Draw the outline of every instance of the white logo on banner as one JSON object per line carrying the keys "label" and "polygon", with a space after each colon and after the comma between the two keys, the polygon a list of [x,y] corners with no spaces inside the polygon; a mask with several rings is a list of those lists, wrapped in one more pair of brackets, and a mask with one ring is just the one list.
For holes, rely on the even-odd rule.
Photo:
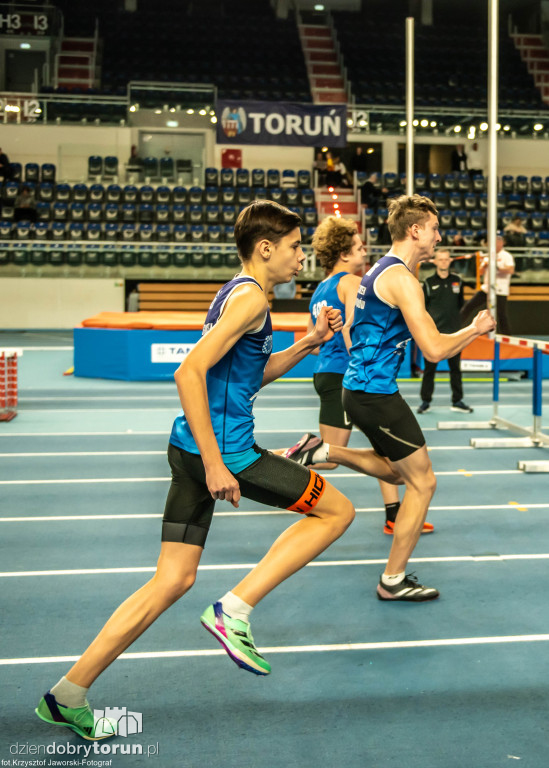
{"label": "white logo on banner", "polygon": [[461,364],[460,366],[462,371],[492,371],[492,361],[488,360],[461,360]]}
{"label": "white logo on banner", "polygon": [[151,344],[151,363],[181,363],[194,347],[196,343],[180,344],[169,344],[158,343],[154,344]]}

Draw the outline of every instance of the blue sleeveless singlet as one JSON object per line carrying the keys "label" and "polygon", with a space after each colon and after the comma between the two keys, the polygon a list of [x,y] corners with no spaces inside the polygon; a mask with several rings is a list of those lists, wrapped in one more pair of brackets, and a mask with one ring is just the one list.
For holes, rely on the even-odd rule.
{"label": "blue sleeveless singlet", "polygon": [[411,335],[399,308],[390,304],[379,297],[376,292],[376,281],[386,270],[391,268],[408,269],[403,261],[390,252],[378,260],[363,278],[359,287],[351,333],[352,346],[350,352],[350,361],[343,383],[343,387],[350,390],[360,390],[371,393],[391,394],[398,391],[396,378],[404,357],[407,344],[411,339]]}
{"label": "blue sleeveless singlet", "polygon": [[[342,335],[339,331],[327,342],[320,346],[317,362],[314,373],[345,373],[349,362],[349,355]],[[318,285],[311,299],[309,307],[312,320],[314,324],[323,306],[330,306],[341,310],[343,322],[345,322],[345,306],[338,296],[337,289],[341,278],[349,274],[348,272],[341,272],[327,278]]]}
{"label": "blue sleeveless singlet", "polygon": [[[261,387],[265,367],[272,350],[272,326],[270,314],[268,309],[262,327],[256,331],[245,333],[220,361],[207,372],[206,379],[210,414],[215,435],[222,454],[243,452],[255,444],[253,433],[254,419],[252,411],[254,399]],[[250,283],[261,286],[250,276],[237,276],[220,289],[209,308],[202,333],[203,336],[218,322],[227,300],[234,290],[243,284]],[[170,441],[174,445],[195,454],[199,451],[183,411],[174,420]]]}

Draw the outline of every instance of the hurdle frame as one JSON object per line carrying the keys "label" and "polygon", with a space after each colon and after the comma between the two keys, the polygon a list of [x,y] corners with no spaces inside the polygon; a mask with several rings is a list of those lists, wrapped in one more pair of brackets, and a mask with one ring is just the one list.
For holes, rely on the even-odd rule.
{"label": "hurdle frame", "polygon": [[[524,338],[495,334],[494,342],[492,401],[493,412],[490,421],[484,422],[463,421],[459,422],[439,422],[436,426],[440,429],[505,429],[523,436],[518,438],[470,438],[470,445],[475,448],[521,448],[549,446],[549,435],[542,432],[542,410],[543,354],[549,354],[549,342]],[[533,350],[532,389],[532,425],[529,429],[499,416],[500,387],[500,344],[507,344]],[[518,461],[518,468],[526,472],[549,472],[549,461]]]}
{"label": "hurdle frame", "polygon": [[9,348],[0,348],[0,422],[6,422],[10,421],[17,416],[18,390],[18,372],[17,361],[23,354],[23,350],[19,348]]}

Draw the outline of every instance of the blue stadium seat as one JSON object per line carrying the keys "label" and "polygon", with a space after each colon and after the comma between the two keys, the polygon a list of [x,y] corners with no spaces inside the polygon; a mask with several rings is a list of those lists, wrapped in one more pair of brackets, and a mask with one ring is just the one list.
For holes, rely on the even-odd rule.
{"label": "blue stadium seat", "polygon": [[138,190],[136,186],[132,185],[126,185],[123,189],[122,195],[125,203],[133,203],[137,202],[138,198]]}
{"label": "blue stadium seat", "polygon": [[544,189],[542,176],[537,175],[533,175],[530,180],[530,192],[535,195],[539,195],[543,193]]}
{"label": "blue stadium seat", "polygon": [[263,200],[270,199],[270,195],[269,197],[266,187],[255,187],[254,186],[253,191],[254,200]]}
{"label": "blue stadium seat", "polygon": [[111,178],[118,175],[118,158],[114,156],[108,156],[104,158],[103,169],[103,174],[102,174],[104,178]]}
{"label": "blue stadium seat", "polygon": [[31,221],[21,220],[16,223],[15,228],[15,235],[16,239],[21,240],[25,240],[30,239],[32,228]]}
{"label": "blue stadium seat", "polygon": [[236,206],[224,205],[221,212],[223,224],[228,225],[235,225],[237,214]]}
{"label": "blue stadium seat", "polygon": [[125,222],[133,222],[136,220],[136,216],[137,212],[136,205],[132,203],[125,203],[122,207],[122,220]]}
{"label": "blue stadium seat", "polygon": [[535,211],[537,207],[537,196],[532,194],[525,194],[523,199],[524,211]]}
{"label": "blue stadium seat", "polygon": [[426,188],[427,184],[427,176],[423,173],[418,172],[414,174],[414,188],[416,192]]}
{"label": "blue stadium seat", "polygon": [[244,186],[237,189],[237,201],[239,206],[245,206],[251,203],[252,199],[252,191],[250,187]]}
{"label": "blue stadium seat", "polygon": [[446,173],[443,177],[443,183],[442,185],[444,190],[450,191],[458,189],[458,179],[456,173]]}
{"label": "blue stadium seat", "polygon": [[80,221],[71,222],[68,227],[68,235],[71,240],[79,240],[83,239],[84,233],[84,223]]}
{"label": "blue stadium seat", "polygon": [[94,241],[102,239],[102,230],[101,225],[98,221],[88,222],[86,230],[86,236],[88,240]]}
{"label": "blue stadium seat", "polygon": [[170,206],[166,204],[157,204],[154,209],[154,221],[161,223],[166,223],[170,221]]}
{"label": "blue stadium seat", "polygon": [[82,249],[74,250],[75,249],[67,251],[66,256],[66,262],[68,266],[73,267],[78,267],[82,265],[84,255]]}
{"label": "blue stadium seat", "polygon": [[53,206],[53,219],[56,221],[66,221],[68,213],[68,204],[65,202],[56,202]]}
{"label": "blue stadium seat", "polygon": [[436,207],[440,210],[448,208],[448,194],[443,191],[436,191],[433,200]]}
{"label": "blue stadium seat", "polygon": [[215,205],[206,205],[206,224],[218,224],[220,216],[220,211],[219,206]]}
{"label": "blue stadium seat", "polygon": [[383,174],[383,186],[390,190],[395,188],[398,183],[398,177],[396,173],[392,172],[387,172]]}
{"label": "blue stadium seat", "polygon": [[309,207],[304,209],[302,218],[305,226],[316,226],[318,222],[318,216],[316,208]]}
{"label": "blue stadium seat", "polygon": [[[136,265],[137,259],[137,255],[133,249],[126,249],[122,246],[119,257],[121,265],[125,267],[132,267]],[[129,233],[126,240],[130,240]],[[122,237],[124,238],[124,233],[122,233]]]}
{"label": "blue stadium seat", "polygon": [[204,190],[200,187],[194,186],[189,189],[188,196],[188,202],[191,204],[198,205],[202,204],[204,195]]}
{"label": "blue stadium seat", "polygon": [[207,254],[207,262],[210,267],[215,268],[224,266],[224,257],[223,253],[216,251],[209,251]]}
{"label": "blue stadium seat", "polygon": [[69,217],[71,221],[84,221],[85,208],[84,204],[79,202],[71,203],[69,207]]}
{"label": "blue stadium seat", "polygon": [[107,202],[116,203],[120,203],[122,199],[122,191],[121,187],[117,184],[111,184],[107,186],[105,198]]}
{"label": "blue stadium seat", "polygon": [[204,195],[204,203],[208,205],[216,205],[219,201],[219,191],[218,187],[209,186],[205,188]]}
{"label": "blue stadium seat", "polygon": [[501,192],[505,194],[509,194],[514,193],[515,189],[515,181],[513,175],[503,175],[501,182]]}
{"label": "blue stadium seat", "polygon": [[[94,184],[89,187],[88,198],[89,202],[95,202],[99,203],[103,202],[105,195],[105,187],[101,184]],[[59,199],[59,185],[58,184],[57,193],[57,199]]]}
{"label": "blue stadium seat", "polygon": [[43,182],[38,186],[37,195],[38,200],[45,202],[52,202],[54,198],[55,189],[53,184],[49,182]]}
{"label": "blue stadium seat", "polygon": [[475,245],[477,235],[475,233],[472,229],[465,229],[461,232],[465,246],[470,247]]}
{"label": "blue stadium seat", "polygon": [[205,168],[205,187],[216,187],[219,185],[219,181],[218,172],[216,168],[212,167]]}
{"label": "blue stadium seat", "polygon": [[[105,221],[118,221],[120,217],[120,206],[116,203],[108,203],[105,207]],[[134,208],[133,204],[126,204],[132,206],[132,210]]]}
{"label": "blue stadium seat", "polygon": [[449,195],[448,200],[448,206],[450,209],[455,211],[461,209],[463,206],[463,202],[461,193],[456,191],[452,191]]}
{"label": "blue stadium seat", "polygon": [[454,215],[452,210],[447,209],[443,209],[439,211],[439,222],[442,229],[447,229],[454,226]]}
{"label": "blue stadium seat", "polygon": [[104,236],[106,240],[111,241],[116,241],[119,235],[120,225],[116,222],[106,222],[104,229]]}
{"label": "blue stadium seat", "polygon": [[101,204],[97,203],[88,203],[86,207],[86,217],[88,221],[93,222],[93,221],[97,222],[102,220],[102,215],[103,213]]}
{"label": "blue stadium seat", "polygon": [[190,234],[191,242],[195,243],[199,242],[203,242],[205,235],[205,229],[204,225],[200,224],[192,224],[190,230]]}
{"label": "blue stadium seat", "polygon": [[139,205],[138,216],[139,222],[144,223],[151,223],[154,219],[154,209],[152,204],[148,203],[143,203]]}
{"label": "blue stadium seat", "polygon": [[299,189],[306,189],[310,188],[311,184],[311,172],[305,169],[302,169],[297,171],[297,185]]}
{"label": "blue stadium seat", "polygon": [[207,240],[211,243],[216,243],[221,242],[222,236],[222,230],[220,226],[216,224],[207,226]]}
{"label": "blue stadium seat", "polygon": [[51,234],[53,240],[64,240],[66,233],[66,223],[63,221],[54,221],[51,226]]}
{"label": "blue stadium seat", "polygon": [[173,234],[175,242],[181,242],[187,240],[189,230],[187,224],[175,224],[173,230]]}
{"label": "blue stadium seat", "polygon": [[55,197],[56,201],[61,202],[69,202],[71,198],[72,191],[70,185],[64,183],[56,185]]}
{"label": "blue stadium seat", "polygon": [[460,172],[457,178],[457,189],[462,192],[469,192],[471,185],[471,180],[469,174],[465,172]]}
{"label": "blue stadium seat", "polygon": [[[486,228],[486,212],[478,210],[471,212],[470,218],[470,224],[471,228],[477,231]],[[457,219],[456,222],[457,225]]]}
{"label": "blue stadium seat", "polygon": [[546,218],[543,212],[533,212],[530,217],[530,226],[532,230],[540,231],[545,229]]}
{"label": "blue stadium seat", "polygon": [[173,221],[177,223],[182,223],[186,222],[187,218],[187,207],[184,205],[177,204],[173,206],[172,211]]}
{"label": "blue stadium seat", "polygon": [[37,221],[47,222],[50,218],[51,213],[50,212],[50,204],[46,202],[36,202],[36,215]]}
{"label": "blue stadium seat", "polygon": [[175,166],[173,158],[169,157],[164,157],[160,159],[160,176],[164,179],[173,179],[175,175]]}
{"label": "blue stadium seat", "polygon": [[103,161],[102,157],[98,156],[90,156],[88,159],[88,176],[89,178],[102,175],[103,169]]}
{"label": "blue stadium seat", "polygon": [[262,169],[256,168],[252,170],[251,183],[253,187],[265,187],[265,171]]}
{"label": "blue stadium seat", "polygon": [[153,203],[155,196],[155,192],[152,186],[148,185],[142,185],[139,190],[139,201],[142,203]]}
{"label": "blue stadium seat", "polygon": [[472,185],[473,192],[482,193],[485,191],[485,178],[482,174],[477,174],[473,176]]}
{"label": "blue stadium seat", "polygon": [[173,253],[173,263],[175,267],[184,267],[188,266],[190,257],[188,250],[186,246],[176,247]]}
{"label": "blue stadium seat", "polygon": [[239,168],[236,172],[235,184],[237,188],[240,187],[249,187],[249,172],[247,169]]}
{"label": "blue stadium seat", "polygon": [[314,205],[315,201],[315,197],[313,189],[309,188],[303,188],[301,191],[301,199],[300,204],[304,207],[310,207]]}
{"label": "blue stadium seat", "polygon": [[204,210],[202,205],[190,205],[188,212],[188,219],[189,223],[194,224],[199,224],[203,222],[204,216]]}
{"label": "blue stadium seat", "polygon": [[170,251],[165,251],[161,252],[156,252],[156,262],[159,267],[165,268],[171,266],[172,261],[172,257]]}
{"label": "blue stadium seat", "polygon": [[533,231],[527,231],[525,235],[525,244],[528,248],[529,247],[536,245],[537,239],[537,233]]}
{"label": "blue stadium seat", "polygon": [[515,183],[515,191],[516,193],[525,195],[529,190],[529,185],[528,178],[524,175],[517,175]]}
{"label": "blue stadium seat", "polygon": [[429,176],[429,189],[432,191],[436,191],[442,189],[442,180],[440,174],[436,173],[431,173]]}
{"label": "blue stadium seat", "polygon": [[21,163],[13,162],[14,163],[9,163],[9,167],[11,172],[11,179],[14,181],[21,181],[22,177],[22,167]]}
{"label": "blue stadium seat", "polygon": [[41,167],[41,183],[49,182],[50,183],[55,181],[56,171],[56,166],[51,163],[44,163]]}
{"label": "blue stadium seat", "polygon": [[135,223],[126,222],[122,226],[120,232],[121,236],[124,241],[131,241],[135,239],[137,232],[137,228]]}
{"label": "blue stadium seat", "polygon": [[95,267],[100,266],[102,260],[101,255],[99,251],[95,249],[94,250],[86,249],[83,254],[83,260],[85,265],[89,267]]}
{"label": "blue stadium seat", "polygon": [[159,223],[156,227],[156,238],[158,241],[165,242],[171,240],[171,228],[169,224],[165,223]]}
{"label": "blue stadium seat", "polygon": [[158,178],[159,172],[159,168],[158,159],[154,157],[146,157],[143,162],[143,173],[146,178]]}
{"label": "blue stadium seat", "polygon": [[541,246],[548,247],[549,245],[549,231],[545,230],[538,232],[537,239],[537,244]]}
{"label": "blue stadium seat", "polygon": [[507,196],[507,208],[513,208],[522,209],[523,205],[523,194],[512,193]]}
{"label": "blue stadium seat", "polygon": [[276,169],[268,169],[266,176],[266,184],[267,188],[271,188],[275,187],[276,188],[280,187],[280,172]]}
{"label": "blue stadium seat", "polygon": [[65,262],[65,255],[61,245],[61,248],[56,248],[48,251],[47,256],[47,260],[50,265],[55,266],[62,266]]}
{"label": "blue stadium seat", "polygon": [[25,183],[38,183],[40,175],[40,168],[38,164],[33,162],[25,163]]}
{"label": "blue stadium seat", "polygon": [[171,204],[171,196],[172,194],[170,188],[167,186],[160,186],[156,188],[155,201],[158,204]]}
{"label": "blue stadium seat", "polygon": [[83,203],[87,202],[88,196],[88,189],[87,185],[82,183],[78,183],[73,186],[72,191],[72,198],[73,202]]}
{"label": "blue stadium seat", "polygon": [[222,187],[221,194],[221,200],[222,204],[227,205],[231,205],[235,203],[236,199],[236,188],[232,186]]}
{"label": "blue stadium seat", "polygon": [[151,241],[153,238],[153,232],[154,232],[152,224],[147,222],[148,223],[139,223],[139,229],[138,233],[140,241]]}
{"label": "blue stadium seat", "polygon": [[48,238],[49,230],[49,226],[48,222],[44,221],[37,221],[34,226],[34,235],[35,239],[40,240],[45,240]]}
{"label": "blue stadium seat", "polygon": [[286,205],[295,205],[299,204],[300,200],[300,191],[296,188],[287,188],[286,191]]}
{"label": "blue stadium seat", "polygon": [[455,211],[454,217],[455,225],[459,229],[464,229],[469,227],[469,215],[467,211],[463,209]]}
{"label": "blue stadium seat", "polygon": [[282,188],[278,187],[271,187],[268,191],[269,198],[273,201],[278,203],[283,204],[284,198],[284,192]]}
{"label": "blue stadium seat", "polygon": [[234,225],[229,224],[225,224],[223,228],[223,235],[225,242],[230,243],[230,242],[234,242]]}
{"label": "blue stadium seat", "polygon": [[469,211],[476,210],[479,206],[477,195],[473,193],[468,193],[464,195],[463,203],[464,201],[464,208]]}
{"label": "blue stadium seat", "polygon": [[549,211],[549,195],[544,193],[543,193],[539,195],[538,200],[538,207],[540,211]]}
{"label": "blue stadium seat", "polygon": [[232,168],[222,168],[220,172],[219,182],[222,187],[230,186],[234,186],[234,172]]}
{"label": "blue stadium seat", "polygon": [[39,244],[33,244],[30,251],[29,255],[30,263],[36,266],[43,266],[47,260],[46,253],[42,250],[42,246]]}

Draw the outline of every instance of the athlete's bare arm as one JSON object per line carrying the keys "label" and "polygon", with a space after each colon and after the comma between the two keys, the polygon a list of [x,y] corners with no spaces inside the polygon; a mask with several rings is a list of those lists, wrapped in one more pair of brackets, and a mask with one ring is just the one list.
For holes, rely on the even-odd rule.
{"label": "athlete's bare arm", "polygon": [[358,291],[362,278],[357,275],[350,274],[342,277],[338,285],[338,293],[339,297],[345,306],[345,311],[346,321],[341,331],[346,345],[347,351],[350,351],[352,344],[351,342],[350,331],[354,315],[354,308]]}
{"label": "athlete's bare arm", "polygon": [[469,326],[453,334],[441,334],[425,308],[424,295],[418,280],[404,267],[397,267],[383,272],[376,282],[376,291],[381,298],[400,309],[411,333],[426,359],[432,362],[437,362],[455,355],[474,339],[492,330],[495,326],[493,318],[487,310],[480,311]]}
{"label": "athlete's bare arm", "polygon": [[308,354],[333,337],[335,333],[340,331],[343,325],[340,311],[331,307],[322,307],[313,329],[304,337],[290,347],[271,356],[266,366],[262,383],[262,387],[277,379],[293,367]]}
{"label": "athlete's bare arm", "polygon": [[266,298],[262,291],[253,285],[244,285],[235,290],[228,300],[220,318],[210,331],[203,336],[186,358],[174,375],[183,409],[204,464],[208,489],[214,499],[227,499],[237,508],[240,497],[240,492],[238,482],[224,464],[212,426],[207,394],[206,373],[231,349],[241,336],[258,328],[263,320],[268,307]]}

